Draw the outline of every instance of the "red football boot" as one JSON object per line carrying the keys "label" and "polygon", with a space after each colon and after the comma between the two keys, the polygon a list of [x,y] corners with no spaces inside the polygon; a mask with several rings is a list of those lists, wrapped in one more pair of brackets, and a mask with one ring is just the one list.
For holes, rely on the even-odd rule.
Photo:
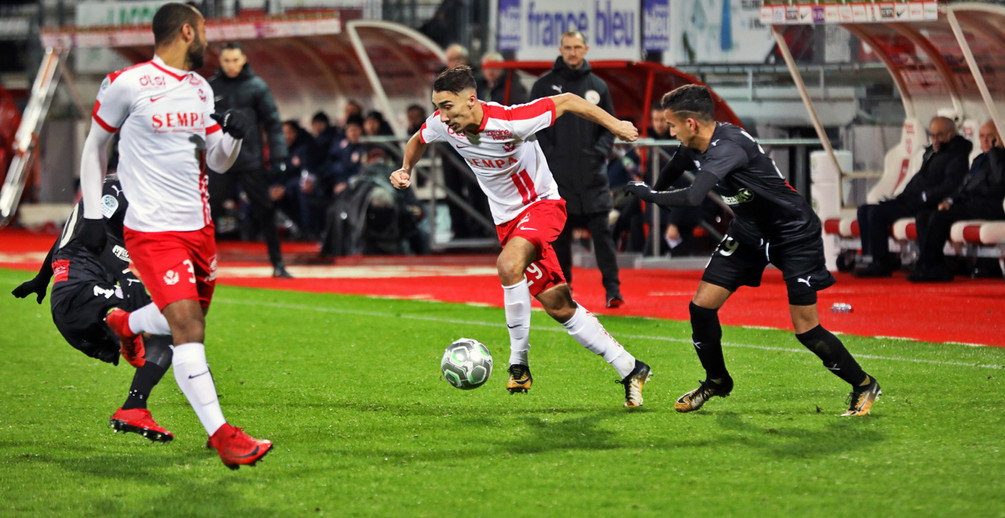
{"label": "red football boot", "polygon": [[149,410],[140,408],[125,410],[119,408],[113,415],[110,420],[111,427],[117,432],[121,431],[137,433],[152,441],[164,442],[165,443],[170,442],[174,437],[172,433],[157,424],[153,419]]}
{"label": "red football boot", "polygon": [[235,470],[242,465],[248,465],[253,466],[271,450],[273,446],[272,442],[268,440],[258,440],[244,433],[242,429],[225,423],[207,440],[207,448],[217,450],[223,463],[230,469]]}
{"label": "red football boot", "polygon": [[106,315],[106,322],[120,340],[121,352],[126,361],[136,368],[139,368],[145,365],[145,349],[142,336],[132,332],[129,326],[129,313],[119,308],[115,308]]}

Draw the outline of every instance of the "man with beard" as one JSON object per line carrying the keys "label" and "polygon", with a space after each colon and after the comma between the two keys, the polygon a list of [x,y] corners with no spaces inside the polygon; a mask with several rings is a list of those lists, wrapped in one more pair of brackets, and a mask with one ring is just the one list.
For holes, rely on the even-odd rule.
{"label": "man with beard", "polygon": [[196,8],[183,3],[167,3],[153,17],[155,55],[152,60],[108,75],[101,84],[92,113],[92,124],[81,155],[81,187],[84,218],[77,239],[95,254],[103,249],[106,237],[102,201],[102,173],[106,168],[106,146],[116,132],[120,133],[118,176],[129,205],[122,224],[125,246],[152,299],[169,323],[174,345],[172,363],[176,381],[209,435],[208,447],[216,449],[225,465],[232,469],[257,463],[272,447],[271,441],[254,439],[225,421],[205,353],[205,315],[213,295],[216,273],[216,248],[207,190],[207,165],[215,171],[227,171],[236,160],[245,134],[252,134],[247,120],[237,111],[215,114],[212,87],[195,70],[203,65],[205,46],[205,20]]}

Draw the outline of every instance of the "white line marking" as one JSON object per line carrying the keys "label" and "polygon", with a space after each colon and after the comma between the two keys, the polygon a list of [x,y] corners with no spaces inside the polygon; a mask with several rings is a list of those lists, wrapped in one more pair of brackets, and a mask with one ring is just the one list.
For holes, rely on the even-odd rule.
{"label": "white line marking", "polygon": [[[411,315],[394,313],[362,311],[289,304],[257,302],[242,300],[219,298],[215,298],[214,302],[243,305],[252,305],[276,308],[378,317],[394,317],[421,321],[493,327],[503,326],[506,322],[482,322],[466,320],[460,320],[420,315]],[[1005,365],[969,363],[901,357],[881,356],[865,354],[855,354],[855,358],[865,358],[877,360],[894,361],[945,366],[974,367],[988,369],[1005,369]],[[794,353],[813,354],[810,350],[782,347],[763,346],[730,342],[723,342],[724,346],[731,347]],[[679,343],[691,345],[692,341],[688,339],[672,338],[660,336],[640,335],[619,335],[628,339],[638,339]],[[535,330],[559,333],[566,333],[565,328],[539,327]]]}

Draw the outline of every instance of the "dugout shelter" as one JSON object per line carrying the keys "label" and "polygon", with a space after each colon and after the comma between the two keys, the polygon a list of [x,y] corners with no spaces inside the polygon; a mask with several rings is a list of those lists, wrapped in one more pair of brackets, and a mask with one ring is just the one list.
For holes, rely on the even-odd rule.
{"label": "dugout shelter", "polygon": [[[793,2],[767,0],[761,8],[761,21],[770,27],[825,150],[813,158],[811,170],[813,204],[824,224],[824,237],[829,269],[848,270],[860,245],[855,205],[846,198],[850,181],[867,178],[872,184],[864,202],[872,203],[900,193],[922,162],[929,120],[939,114],[954,119],[961,134],[975,142],[973,157],[980,152],[977,132],[984,120],[992,119],[1000,135],[1005,136],[1005,19],[1005,6],[982,2],[909,1],[889,2]],[[905,117],[899,142],[886,151],[882,171],[852,171],[849,152],[835,151],[821,123],[787,43],[787,33],[807,24],[832,24],[842,27],[868,46],[889,71],[902,101]],[[1005,222],[974,222],[957,222],[946,251],[973,257],[997,257],[1005,273]],[[894,224],[890,236],[906,263],[910,261],[916,235],[913,218],[906,218]]]}
{"label": "dugout shelter", "polygon": [[[426,36],[403,25],[379,20],[343,19],[336,11],[293,16],[270,16],[255,18],[207,19],[206,32],[208,43],[205,66],[198,71],[208,79],[218,69],[220,44],[231,41],[240,42],[255,72],[269,84],[282,117],[309,121],[313,113],[323,109],[335,120],[348,100],[356,100],[366,108],[383,112],[395,133],[403,137],[406,130],[406,106],[417,102],[428,107],[431,82],[445,61],[443,50]],[[14,216],[32,163],[37,156],[40,131],[58,85],[65,85],[79,113],[90,114],[93,98],[79,95],[75,86],[79,79],[66,66],[67,57],[77,49],[111,49],[133,63],[147,61],[153,57],[153,35],[149,25],[62,29],[42,31],[41,38],[45,53],[14,141],[11,161],[0,195],[0,228],[9,223]],[[75,146],[67,146],[65,163],[75,163],[80,156]],[[100,77],[89,78],[92,83],[100,81]]]}

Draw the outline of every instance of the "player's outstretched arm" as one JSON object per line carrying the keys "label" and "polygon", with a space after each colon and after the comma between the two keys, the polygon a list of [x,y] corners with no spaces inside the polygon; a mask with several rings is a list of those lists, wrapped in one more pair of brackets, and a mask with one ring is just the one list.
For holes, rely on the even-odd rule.
{"label": "player's outstretched arm", "polygon": [[92,118],[91,126],[82,148],[80,168],[80,183],[83,205],[83,218],[93,220],[102,220],[103,216],[100,209],[100,201],[102,194],[103,177],[107,164],[107,156],[108,144],[115,134],[106,130]]}
{"label": "player's outstretched arm", "polygon": [[222,173],[228,170],[236,160],[239,154],[243,140],[234,138],[233,136],[222,131],[217,131],[206,136],[206,145],[207,149],[206,158],[206,162],[210,169],[215,172]]}
{"label": "player's outstretched arm", "polygon": [[13,295],[18,298],[24,298],[32,293],[36,294],[36,300],[38,304],[41,304],[46,295],[47,289],[50,281],[53,275],[53,271],[51,265],[53,256],[58,246],[59,238],[56,241],[52,246],[43,262],[37,275],[32,279],[21,284],[12,291]]}
{"label": "player's outstretched arm", "polygon": [[710,172],[705,171],[698,174],[690,187],[663,191],[655,190],[643,182],[629,182],[624,188],[626,192],[636,195],[642,200],[648,203],[655,203],[664,207],[694,207],[700,205],[708,193],[718,181],[717,177]]}
{"label": "player's outstretched arm", "polygon": [[410,185],[411,172],[413,168],[425,151],[427,146],[422,140],[417,131],[410,139],[406,145],[402,167],[391,174],[390,181],[393,187],[399,190],[408,188]]}
{"label": "player's outstretched arm", "polygon": [[556,106],[556,118],[567,112],[572,113],[592,122],[602,125],[622,141],[633,142],[638,139],[639,133],[637,129],[631,122],[619,120],[611,114],[577,95],[570,93],[564,93],[550,97]]}

